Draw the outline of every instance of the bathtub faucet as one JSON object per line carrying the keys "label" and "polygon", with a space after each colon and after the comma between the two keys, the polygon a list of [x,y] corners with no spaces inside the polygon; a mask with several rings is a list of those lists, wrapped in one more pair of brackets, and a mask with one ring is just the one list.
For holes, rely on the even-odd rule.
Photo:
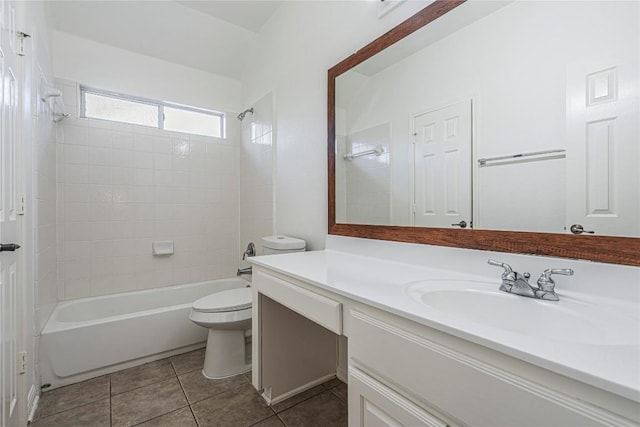
{"label": "bathtub faucet", "polygon": [[252,257],[256,255],[256,250],[255,246],[253,242],[250,242],[247,247],[246,251],[243,253],[242,260],[246,260],[247,257]]}
{"label": "bathtub faucet", "polygon": [[249,267],[237,270],[237,276],[246,275],[251,275],[252,273],[252,266],[249,266]]}

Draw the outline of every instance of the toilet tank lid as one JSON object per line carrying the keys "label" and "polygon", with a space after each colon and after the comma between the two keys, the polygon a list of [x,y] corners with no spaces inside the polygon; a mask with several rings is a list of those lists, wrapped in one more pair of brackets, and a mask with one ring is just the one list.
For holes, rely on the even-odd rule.
{"label": "toilet tank lid", "polygon": [[304,240],[286,236],[278,235],[274,236],[267,236],[262,238],[262,243],[264,247],[277,250],[284,250],[305,249],[306,243]]}
{"label": "toilet tank lid", "polygon": [[237,288],[214,293],[196,300],[192,306],[192,310],[209,313],[235,311],[250,308],[252,301],[252,293],[251,288],[247,287],[243,288]]}

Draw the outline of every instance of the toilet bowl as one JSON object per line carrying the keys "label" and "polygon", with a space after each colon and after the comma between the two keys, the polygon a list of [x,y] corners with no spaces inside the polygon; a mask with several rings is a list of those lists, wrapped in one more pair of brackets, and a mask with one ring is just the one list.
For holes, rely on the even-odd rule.
{"label": "toilet bowl", "polygon": [[194,302],[189,317],[194,323],[209,329],[203,372],[204,376],[211,379],[218,379],[237,375],[250,370],[252,366],[246,361],[245,338],[251,327],[251,314],[252,292],[250,287],[244,287],[218,292],[199,299]]}
{"label": "toilet bowl", "polygon": [[[245,349],[245,337],[251,333],[252,292],[250,287],[245,287],[218,292],[199,299],[193,303],[189,317],[194,323],[209,329],[203,372],[204,376],[211,379],[218,379],[233,376],[251,370],[251,365],[247,360],[248,355]],[[281,254],[304,251],[307,243],[303,240],[285,236],[268,236],[262,238],[263,255]]]}

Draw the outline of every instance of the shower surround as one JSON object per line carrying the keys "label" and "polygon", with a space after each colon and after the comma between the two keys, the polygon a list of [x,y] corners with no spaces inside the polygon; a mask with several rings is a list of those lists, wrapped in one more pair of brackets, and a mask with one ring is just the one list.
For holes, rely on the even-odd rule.
{"label": "shower surround", "polygon": [[[58,127],[57,149],[58,165],[58,198],[59,300],[65,300],[224,278],[233,276],[237,267],[238,253],[239,203],[240,125],[231,113],[227,115],[227,139],[222,139],[177,133],[147,127],[77,117],[78,106],[77,82],[58,79],[58,86],[63,92],[67,110],[73,114]],[[176,254],[166,257],[152,257],[151,245],[154,240],[174,240]]]}

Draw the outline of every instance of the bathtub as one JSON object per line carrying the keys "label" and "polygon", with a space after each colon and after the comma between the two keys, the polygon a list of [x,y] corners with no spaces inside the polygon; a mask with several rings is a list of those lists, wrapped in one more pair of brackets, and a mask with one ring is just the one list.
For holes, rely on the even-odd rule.
{"label": "bathtub", "polygon": [[42,332],[40,344],[42,384],[54,388],[202,347],[206,344],[208,330],[192,323],[188,316],[193,302],[201,297],[220,291],[248,286],[249,282],[233,278],[182,285],[61,302],[57,305]]}

